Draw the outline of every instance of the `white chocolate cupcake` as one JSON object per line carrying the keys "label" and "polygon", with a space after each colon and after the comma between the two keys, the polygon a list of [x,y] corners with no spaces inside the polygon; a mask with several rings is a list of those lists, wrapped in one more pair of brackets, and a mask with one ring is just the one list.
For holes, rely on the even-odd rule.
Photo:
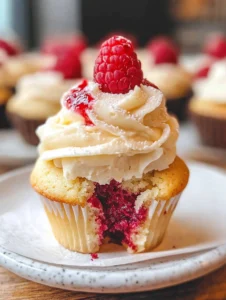
{"label": "white chocolate cupcake", "polygon": [[58,114],[48,119],[46,123],[37,129],[37,133],[40,139],[39,150],[40,156],[31,175],[31,185],[40,196],[51,225],[54,234],[59,243],[70,250],[86,253],[98,252],[105,237],[110,237],[113,242],[121,243],[130,253],[135,253],[149,250],[155,247],[162,241],[171,217],[182,192],[187,184],[189,172],[184,162],[176,156],[176,143],[178,135],[178,122],[168,114],[165,105],[165,99],[162,93],[143,77],[140,63],[129,40],[119,36],[114,36],[103,44],[95,64],[94,73],[95,82],[84,80],[64,94],[61,103],[62,107]]}

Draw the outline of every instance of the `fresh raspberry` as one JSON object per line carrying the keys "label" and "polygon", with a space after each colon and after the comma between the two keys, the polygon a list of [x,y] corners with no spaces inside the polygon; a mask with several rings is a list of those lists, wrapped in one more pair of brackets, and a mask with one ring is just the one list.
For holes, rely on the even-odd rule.
{"label": "fresh raspberry", "polygon": [[145,78],[144,78],[142,82],[142,84],[146,86],[150,86],[154,88],[159,89],[156,85],[152,83],[148,80]]}
{"label": "fresh raspberry", "polygon": [[12,56],[16,55],[20,52],[18,47],[15,47],[17,46],[9,42],[2,39],[0,39],[0,49],[2,49],[8,54],[6,55]]}
{"label": "fresh raspberry", "polygon": [[195,79],[204,78],[208,76],[209,71],[211,67],[211,65],[206,65],[208,66],[205,66],[199,69],[196,73],[194,77]]}
{"label": "fresh raspberry", "polygon": [[125,38],[130,40],[132,43],[135,50],[138,46],[138,42],[136,37],[132,34],[127,32],[119,31],[117,31],[113,32],[115,31],[112,32],[108,34],[97,43],[96,46],[98,48],[100,48],[103,42],[109,39],[113,36],[121,36],[125,37]]}
{"label": "fresh raspberry", "polygon": [[68,109],[76,112],[83,116],[86,125],[93,125],[92,121],[89,118],[87,114],[87,110],[91,110],[94,99],[94,97],[89,93],[88,88],[88,84],[87,80],[83,80],[77,87],[71,89],[69,93],[66,97],[64,101],[64,104],[67,108]]}
{"label": "fresh raspberry", "polygon": [[171,63],[176,64],[178,63],[179,50],[175,44],[168,38],[164,37],[159,37],[154,39],[149,43],[147,47],[149,52],[153,58],[155,64],[167,63]]}
{"label": "fresh raspberry", "polygon": [[45,69],[47,71],[54,71],[61,72],[64,76],[65,79],[69,79],[80,78],[81,76],[82,71],[80,59],[76,53],[71,49],[65,49],[58,53],[57,57],[56,55],[56,60],[54,64]]}
{"label": "fresh raspberry", "polygon": [[105,92],[116,94],[120,93],[124,94],[132,90],[136,86],[140,86],[143,79],[143,74],[141,68],[141,63],[138,59],[131,41],[121,36],[114,36],[102,44],[99,55],[95,61],[94,76],[94,80],[100,85],[100,89]]}
{"label": "fresh raspberry", "polygon": [[217,36],[212,36],[207,42],[204,46],[204,52],[211,56],[215,57],[219,59],[226,57],[226,39],[224,36],[220,35],[215,35]]}

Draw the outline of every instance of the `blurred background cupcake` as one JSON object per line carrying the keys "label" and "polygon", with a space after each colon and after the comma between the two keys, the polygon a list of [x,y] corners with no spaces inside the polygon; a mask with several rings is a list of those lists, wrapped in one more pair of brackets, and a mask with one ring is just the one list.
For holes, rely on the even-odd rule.
{"label": "blurred background cupcake", "polygon": [[62,94],[75,84],[77,79],[81,77],[81,66],[80,59],[72,46],[61,46],[61,48],[57,50],[52,64],[46,67],[40,72],[24,76],[20,79],[16,87],[16,94],[8,101],[7,108],[7,113],[10,120],[13,125],[20,133],[26,142],[33,145],[38,144],[38,139],[35,132],[38,126],[44,123],[47,118],[57,113],[60,108],[60,101]]}
{"label": "blurred background cupcake", "polygon": [[12,89],[14,90],[16,86],[18,81],[25,75],[32,74],[36,72],[41,71],[42,69],[52,65],[53,61],[53,57],[39,53],[40,52],[31,52],[29,53],[23,53],[14,57],[9,58],[3,66],[5,79],[6,84]]}
{"label": "blurred background cupcake", "polygon": [[19,44],[14,41],[6,40],[0,37],[0,128],[4,128],[9,126],[5,113],[5,107],[8,100],[12,94],[13,90],[6,80],[5,65],[10,58],[10,57],[17,56],[21,50]]}
{"label": "blurred background cupcake", "polygon": [[167,107],[169,111],[177,116],[179,120],[185,120],[187,113],[187,105],[188,101],[191,97],[192,93],[192,75],[182,67],[179,63],[179,57],[180,53],[179,49],[173,42],[173,41],[166,37],[157,37],[149,42],[147,46],[147,51],[149,56],[145,64],[146,74],[147,79],[157,85],[162,92],[165,96],[167,101]]}
{"label": "blurred background cupcake", "polygon": [[213,63],[208,72],[207,76],[198,80],[196,80],[193,86],[194,92],[194,96],[191,101],[189,105],[189,110],[193,121],[200,135],[200,137],[203,143],[209,146],[219,147],[226,148],[226,86],[225,82],[226,76],[226,59]]}

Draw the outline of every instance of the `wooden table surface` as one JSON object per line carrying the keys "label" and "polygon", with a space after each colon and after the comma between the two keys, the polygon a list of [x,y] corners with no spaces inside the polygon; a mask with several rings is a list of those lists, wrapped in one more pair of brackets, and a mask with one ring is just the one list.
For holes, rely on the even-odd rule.
{"label": "wooden table surface", "polygon": [[[164,299],[175,300],[207,300],[205,299],[214,300],[226,300],[226,264],[224,267],[210,274],[191,282],[168,288],[156,291],[133,294],[120,294],[116,295],[112,294],[110,295],[102,294],[92,294],[66,291],[38,284],[19,277],[1,267],[0,268],[0,300],[27,300],[34,299],[47,300],[54,299],[52,300],[85,299],[106,299],[110,300],[121,299],[143,299],[160,300]],[[7,172],[6,168],[0,168],[0,173]],[[217,164],[215,161],[211,163]]]}

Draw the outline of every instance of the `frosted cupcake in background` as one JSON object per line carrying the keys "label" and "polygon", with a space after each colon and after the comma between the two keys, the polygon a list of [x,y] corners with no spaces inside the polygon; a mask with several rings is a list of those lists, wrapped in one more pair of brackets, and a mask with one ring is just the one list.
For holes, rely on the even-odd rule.
{"label": "frosted cupcake in background", "polygon": [[200,78],[204,78],[208,76],[208,73],[213,63],[219,60],[225,59],[226,57],[226,37],[221,33],[210,33],[212,34],[208,35],[204,42],[203,47],[201,53],[195,55],[183,56],[180,60],[181,63],[184,67],[186,69],[193,74],[194,80],[196,80]]}
{"label": "frosted cupcake in background", "polygon": [[226,86],[225,82],[226,76],[226,59],[220,60],[214,63],[211,67],[206,78],[202,78],[198,80],[196,80],[193,86],[194,96],[191,101],[189,105],[189,109],[191,117],[200,135],[202,142],[207,145],[210,146],[226,148],[226,134],[225,136],[226,128]]}
{"label": "frosted cupcake in background", "polygon": [[20,48],[18,44],[15,43],[17,42],[10,41],[0,38],[0,128],[4,128],[9,126],[8,121],[5,114],[5,107],[8,100],[13,93],[13,90],[10,85],[7,84],[5,70],[4,71],[4,66],[10,57],[18,55],[20,52]]}
{"label": "frosted cupcake in background", "polygon": [[157,246],[162,240],[173,212],[182,193],[188,182],[189,172],[187,166],[176,154],[176,143],[178,136],[178,124],[175,118],[168,114],[165,105],[165,99],[161,91],[143,77],[141,66],[131,42],[127,39],[120,36],[115,36],[103,43],[95,63],[93,81],[83,80],[63,95],[61,102],[61,110],[54,116],[48,119],[45,124],[38,128],[37,133],[40,139],[39,150],[40,156],[31,174],[31,184],[35,191],[39,194],[43,204],[54,234],[59,243],[70,250],[85,253],[91,253],[99,251],[105,237],[109,237],[113,241],[121,244],[131,253],[147,251]]}
{"label": "frosted cupcake in background", "polygon": [[71,50],[65,50],[55,58],[53,64],[47,67],[41,72],[36,73],[22,77],[18,83],[16,90],[16,94],[10,99],[7,105],[7,110],[8,116],[12,124],[20,133],[27,143],[34,145],[37,145],[39,140],[35,132],[38,126],[44,123],[47,118],[57,113],[60,109],[60,101],[61,97],[70,87],[76,83],[76,79],[81,77],[81,64],[79,58],[72,53]]}
{"label": "frosted cupcake in background", "polygon": [[183,68],[179,63],[179,50],[176,45],[174,45],[172,41],[165,37],[159,37],[152,40],[147,47],[147,51],[149,52],[149,64],[146,63],[146,69],[147,79],[157,85],[163,93],[166,98],[166,104],[169,111],[177,116],[180,121],[186,119],[187,111],[187,107],[188,101],[191,97],[192,93],[192,75]]}
{"label": "frosted cupcake in background", "polygon": [[34,53],[30,52],[31,53],[23,53],[17,56],[9,58],[4,65],[5,82],[10,88],[15,89],[16,86],[18,82],[22,77],[26,75],[35,73],[40,71],[44,68],[46,68],[52,65],[54,60],[54,57],[48,55],[44,55],[38,52]]}

